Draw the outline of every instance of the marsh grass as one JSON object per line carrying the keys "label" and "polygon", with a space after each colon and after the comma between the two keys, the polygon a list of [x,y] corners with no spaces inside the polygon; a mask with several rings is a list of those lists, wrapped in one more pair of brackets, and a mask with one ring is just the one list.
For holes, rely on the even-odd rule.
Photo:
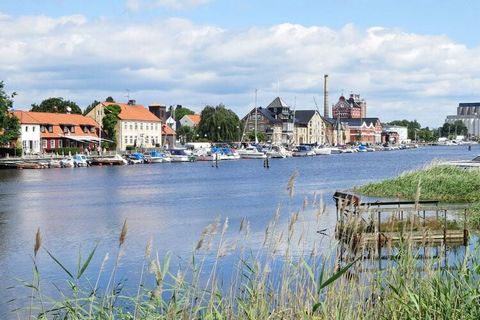
{"label": "marsh grass", "polygon": [[[254,252],[247,245],[251,235],[248,219],[241,219],[236,232],[227,233],[232,226],[228,218],[218,217],[204,229],[193,248],[189,264],[181,267],[172,267],[170,255],[152,254],[154,246],[150,240],[146,245],[139,279],[133,294],[126,294],[123,280],[117,280],[124,248],[128,244],[127,223],[123,224],[112,268],[105,274],[106,267],[110,260],[106,254],[100,266],[91,265],[97,246],[93,247],[84,260],[79,254],[76,271],[69,270],[41,242],[40,231],[37,232],[33,261],[34,275],[32,283],[22,283],[25,288],[31,290],[31,304],[17,311],[18,318],[59,319],[480,319],[480,290],[478,285],[480,273],[478,249],[466,250],[464,256],[444,265],[445,257],[441,254],[419,262],[417,249],[413,243],[404,242],[395,248],[384,248],[396,253],[396,261],[386,261],[380,269],[371,268],[378,262],[374,253],[365,261],[361,252],[375,248],[358,248],[354,251],[342,250],[329,236],[323,220],[326,210],[323,200],[314,194],[313,199],[306,199],[299,210],[284,213],[280,207],[275,211],[263,234],[260,249]],[[56,285],[58,292],[53,298],[41,285],[41,266],[37,260],[39,256],[47,258],[64,272],[66,286]],[[222,262],[228,255],[234,262],[232,268],[222,273]],[[287,192],[292,198],[296,172],[289,181]],[[96,270],[95,282],[85,277],[86,269]],[[308,238],[307,226],[316,230],[314,239]],[[305,218],[307,210],[315,211],[311,220]],[[99,286],[100,278],[109,280],[104,287]],[[327,253],[318,249],[321,245],[330,247]]]}

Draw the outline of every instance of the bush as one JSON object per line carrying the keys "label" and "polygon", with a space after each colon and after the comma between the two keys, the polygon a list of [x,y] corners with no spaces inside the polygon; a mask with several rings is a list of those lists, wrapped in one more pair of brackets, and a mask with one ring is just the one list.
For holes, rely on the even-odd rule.
{"label": "bush", "polygon": [[23,154],[23,150],[21,147],[13,148],[9,148],[1,147],[0,150],[0,157],[6,157],[7,155],[11,157],[16,156],[20,156]]}

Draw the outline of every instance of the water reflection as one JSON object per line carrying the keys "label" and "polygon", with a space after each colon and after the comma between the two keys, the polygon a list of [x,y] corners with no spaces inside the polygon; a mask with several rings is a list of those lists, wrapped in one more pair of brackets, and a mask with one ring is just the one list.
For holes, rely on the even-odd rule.
{"label": "water reflection", "polygon": [[[299,216],[299,223],[292,236],[300,250],[324,250],[330,246],[331,239],[316,232],[325,228],[328,235],[334,234],[335,213],[331,199],[334,190],[348,188],[354,185],[395,175],[403,171],[421,166],[436,158],[455,159],[469,159],[473,153],[462,147],[432,147],[412,150],[325,156],[319,157],[272,160],[270,169],[265,169],[260,161],[241,161],[221,162],[219,168],[212,168],[210,163],[163,164],[139,166],[36,170],[0,170],[0,271],[0,297],[11,295],[5,288],[13,283],[15,277],[29,279],[31,274],[30,256],[36,229],[40,228],[44,238],[44,245],[70,267],[75,269],[79,246],[84,252],[98,241],[99,247],[92,265],[99,266],[106,253],[114,254],[121,225],[126,218],[129,226],[125,254],[122,259],[124,275],[134,284],[148,238],[152,237],[160,255],[170,252],[177,258],[177,263],[188,259],[204,227],[218,216],[229,217],[230,228],[226,239],[233,241],[239,236],[237,231],[244,216],[250,221],[250,237],[242,244],[255,252],[264,241],[266,227],[280,206],[279,229],[287,229],[291,215],[303,207],[305,196],[309,202]],[[42,252],[39,256],[44,279],[55,279],[62,275],[58,267],[48,262],[47,256]],[[294,170],[299,171],[293,199],[287,196],[286,187],[289,177]],[[319,216],[312,203],[315,194],[318,201],[321,193],[327,205],[327,211]],[[0,301],[0,318],[8,312],[4,301]],[[87,270],[87,277],[94,277],[96,270]],[[229,272],[227,262],[224,271]]]}

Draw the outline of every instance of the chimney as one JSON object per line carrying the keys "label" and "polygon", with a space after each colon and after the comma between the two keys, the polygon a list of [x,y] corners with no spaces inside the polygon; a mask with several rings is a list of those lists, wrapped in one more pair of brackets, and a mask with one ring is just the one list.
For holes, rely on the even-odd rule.
{"label": "chimney", "polygon": [[136,105],[136,101],[132,99],[128,100],[128,105],[132,105],[130,106]]}
{"label": "chimney", "polygon": [[329,117],[328,97],[328,76],[326,73],[324,76],[324,117],[327,118]]}

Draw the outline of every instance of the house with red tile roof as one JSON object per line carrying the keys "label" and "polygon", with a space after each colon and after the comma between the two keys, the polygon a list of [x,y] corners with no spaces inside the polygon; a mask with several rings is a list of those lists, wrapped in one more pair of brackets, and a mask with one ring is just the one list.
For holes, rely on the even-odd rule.
{"label": "house with red tile roof", "polygon": [[197,114],[192,114],[194,115],[186,115],[180,119],[180,122],[181,126],[198,127],[199,124],[201,120],[201,115]]}
{"label": "house with red tile roof", "polygon": [[176,138],[176,133],[171,127],[166,124],[163,124],[162,127],[162,133],[163,141],[163,145],[168,145],[169,147],[173,147],[175,146]]}
{"label": "house with red tile roof", "polygon": [[142,105],[137,105],[133,99],[127,103],[105,102],[100,103],[91,110],[86,116],[91,118],[101,124],[105,113],[105,107],[112,105],[118,105],[121,110],[118,116],[118,121],[116,127],[117,150],[121,151],[125,151],[128,146],[143,148],[149,148],[160,147],[162,144],[162,124],[160,119]]}
{"label": "house with red tile roof", "polygon": [[54,152],[59,149],[64,148],[78,148],[80,152],[89,147],[93,148],[95,144],[99,144],[99,133],[100,127],[97,122],[91,118],[77,114],[50,113],[21,111],[13,111],[13,113],[19,120],[21,127],[21,135],[20,140],[22,144],[24,152],[28,154],[31,153]]}

